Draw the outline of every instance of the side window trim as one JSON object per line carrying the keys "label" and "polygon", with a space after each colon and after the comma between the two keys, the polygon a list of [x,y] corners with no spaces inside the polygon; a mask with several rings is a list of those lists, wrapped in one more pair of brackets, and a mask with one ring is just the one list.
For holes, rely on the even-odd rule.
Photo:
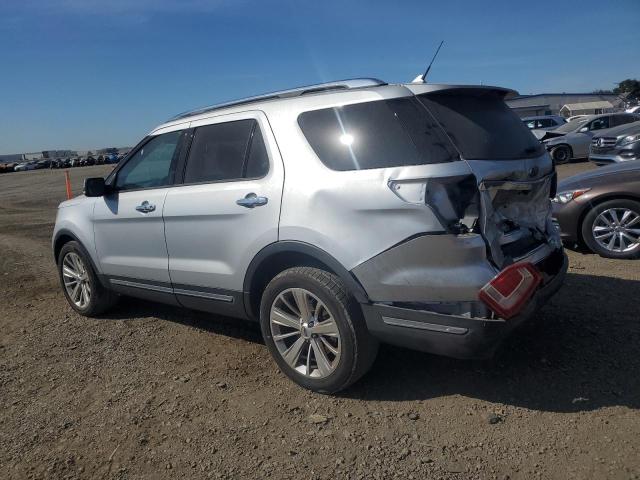
{"label": "side window trim", "polygon": [[176,167],[174,168],[169,182],[167,185],[147,187],[126,189],[119,190],[115,188],[118,174],[123,167],[142,149],[152,140],[163,133],[156,135],[147,135],[139,144],[135,146],[110,174],[107,178],[108,182],[107,185],[112,188],[112,193],[122,193],[146,190],[150,190],[170,187],[175,186],[178,179],[177,170],[180,164],[180,160],[183,153],[183,146],[185,142],[186,134],[190,129],[187,128],[180,130],[181,132],[176,149],[179,152],[172,160]]}
{"label": "side window trim", "polygon": [[242,169],[241,174],[243,179],[247,179],[246,174],[247,174],[248,162],[251,150],[253,146],[253,142],[255,134],[257,128],[259,128],[257,120],[254,119],[254,123],[251,130],[247,144],[243,161]]}

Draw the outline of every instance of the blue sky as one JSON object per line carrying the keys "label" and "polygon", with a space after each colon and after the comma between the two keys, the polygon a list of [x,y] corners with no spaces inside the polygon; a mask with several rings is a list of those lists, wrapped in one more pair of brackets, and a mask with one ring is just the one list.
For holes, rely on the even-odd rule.
{"label": "blue sky", "polygon": [[589,91],[614,87],[616,82],[626,78],[640,78],[640,0],[436,1],[382,1],[136,0],[1,0],[0,5],[0,154],[68,147],[80,149],[135,144],[150,129],[172,115],[191,108],[263,92],[342,78],[373,76],[389,82],[409,81],[422,71],[440,40],[446,41],[429,79],[434,82],[495,84],[514,88],[523,93]]}

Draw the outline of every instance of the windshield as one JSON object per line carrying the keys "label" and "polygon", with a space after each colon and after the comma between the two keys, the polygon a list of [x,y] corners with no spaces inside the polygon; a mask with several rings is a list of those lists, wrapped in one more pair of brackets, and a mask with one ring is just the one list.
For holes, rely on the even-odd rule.
{"label": "windshield", "polygon": [[419,99],[441,125],[464,158],[470,160],[478,159],[503,160],[528,158],[544,154],[544,148],[518,116],[504,103],[502,95],[494,91],[475,91],[469,92],[454,90],[418,95]]}
{"label": "windshield", "polygon": [[569,133],[578,130],[583,126],[584,126],[589,122],[590,118],[580,118],[564,124],[557,128],[552,131],[562,133]]}

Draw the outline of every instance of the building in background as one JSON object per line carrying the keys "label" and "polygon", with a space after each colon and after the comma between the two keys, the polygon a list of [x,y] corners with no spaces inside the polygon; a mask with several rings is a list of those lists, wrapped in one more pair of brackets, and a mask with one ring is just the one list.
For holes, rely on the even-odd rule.
{"label": "building in background", "polygon": [[560,115],[566,118],[577,115],[589,115],[607,113],[617,110],[610,101],[595,101],[593,102],[589,102],[566,104],[560,109]]}
{"label": "building in background", "polygon": [[[589,113],[604,113],[610,111],[615,111],[623,109],[624,105],[624,100],[616,94],[600,93],[543,93],[545,94],[527,95],[522,95],[505,100],[507,104],[521,117],[544,115],[561,115],[567,117],[578,114],[583,112],[567,114],[567,112],[579,109],[576,105],[582,105],[594,103],[600,104],[601,106],[586,107],[584,110]],[[562,110],[566,106],[569,108]]]}

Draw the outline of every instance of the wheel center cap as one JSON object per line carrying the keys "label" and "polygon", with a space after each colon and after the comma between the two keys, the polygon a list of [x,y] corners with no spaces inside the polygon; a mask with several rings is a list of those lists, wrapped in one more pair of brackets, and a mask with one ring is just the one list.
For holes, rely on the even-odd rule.
{"label": "wheel center cap", "polygon": [[312,336],[311,330],[314,326],[314,321],[310,320],[312,321],[310,321],[306,323],[302,323],[301,328],[301,333],[303,337],[303,338],[308,339]]}

